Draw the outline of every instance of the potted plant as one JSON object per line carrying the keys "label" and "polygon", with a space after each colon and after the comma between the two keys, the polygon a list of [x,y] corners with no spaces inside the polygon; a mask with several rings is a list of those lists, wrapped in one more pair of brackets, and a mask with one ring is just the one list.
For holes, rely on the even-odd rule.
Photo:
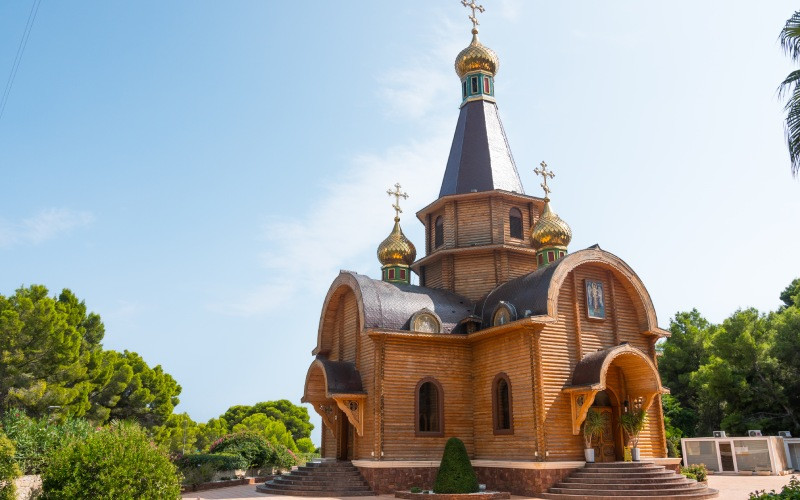
{"label": "potted plant", "polygon": [[585,459],[587,463],[591,463],[595,462],[594,451],[592,444],[593,439],[602,435],[604,429],[608,422],[608,415],[604,413],[600,413],[590,409],[587,414],[583,424],[583,431],[585,446]]}
{"label": "potted plant", "polygon": [[645,410],[641,408],[635,409],[621,415],[620,420],[620,425],[629,438],[632,447],[631,451],[632,461],[640,461],[640,451],[638,446],[640,435],[646,424],[647,420],[647,415]]}

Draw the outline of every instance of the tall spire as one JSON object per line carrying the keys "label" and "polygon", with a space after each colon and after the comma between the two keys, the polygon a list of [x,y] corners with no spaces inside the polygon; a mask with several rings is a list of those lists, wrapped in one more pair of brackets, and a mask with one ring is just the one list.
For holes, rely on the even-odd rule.
{"label": "tall spire", "polygon": [[473,25],[471,43],[456,56],[455,69],[461,83],[461,109],[439,196],[499,189],[524,194],[522,186],[495,103],[495,89],[494,78],[499,68],[499,58],[495,52],[482,44],[478,38],[478,20],[475,13],[485,11],[484,7],[476,4],[474,0],[460,0],[464,6],[471,9],[472,13],[469,17]]}
{"label": "tall spire", "polygon": [[387,189],[387,195],[395,197],[395,202],[392,206],[395,211],[394,226],[392,232],[379,246],[377,250],[377,256],[382,265],[382,280],[388,282],[395,283],[410,284],[410,266],[416,258],[416,250],[413,244],[405,236],[400,227],[400,214],[402,210],[400,206],[400,198],[407,199],[409,195],[401,191],[401,185],[396,182],[394,191]]}
{"label": "tall spire", "polygon": [[541,184],[545,194],[544,200],[545,204],[543,212],[531,231],[532,244],[537,251],[537,266],[542,267],[548,265],[566,254],[572,236],[571,227],[551,210],[549,195],[551,191],[547,183],[548,178],[552,180],[555,176],[554,172],[550,171],[546,162],[542,161],[539,168],[534,168],[534,173],[542,176],[543,180]]}

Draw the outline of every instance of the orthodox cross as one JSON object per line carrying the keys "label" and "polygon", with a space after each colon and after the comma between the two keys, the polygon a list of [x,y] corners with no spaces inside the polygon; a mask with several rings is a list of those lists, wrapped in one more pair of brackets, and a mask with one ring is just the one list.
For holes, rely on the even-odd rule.
{"label": "orthodox cross", "polygon": [[462,5],[466,7],[471,9],[472,13],[469,17],[473,24],[473,29],[476,29],[479,22],[476,16],[476,11],[483,13],[486,9],[481,5],[476,4],[474,0],[470,0],[468,3],[467,0],[461,0]]}
{"label": "orthodox cross", "polygon": [[534,169],[534,174],[543,176],[543,182],[541,185],[545,193],[545,199],[549,199],[549,194],[551,191],[547,185],[547,181],[548,177],[552,179],[555,175],[552,171],[548,171],[546,162],[543,161],[540,163],[541,169],[537,168]]}
{"label": "orthodox cross", "polygon": [[400,220],[399,219],[399,214],[403,212],[399,204],[400,197],[407,200],[409,196],[407,193],[401,192],[401,185],[397,182],[394,187],[395,187],[395,191],[387,190],[387,195],[395,197],[395,202],[392,206],[396,212],[396,219]]}

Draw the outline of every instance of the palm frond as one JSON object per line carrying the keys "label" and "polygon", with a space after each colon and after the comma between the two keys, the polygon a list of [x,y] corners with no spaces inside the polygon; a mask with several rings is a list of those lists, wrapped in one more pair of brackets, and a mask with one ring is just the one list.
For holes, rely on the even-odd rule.
{"label": "palm frond", "polygon": [[787,21],[779,36],[779,41],[782,48],[790,57],[794,61],[800,60],[800,11],[796,11]]}
{"label": "palm frond", "polygon": [[797,84],[800,79],[800,70],[795,70],[790,73],[784,80],[780,85],[778,89],[778,97],[782,99],[789,93],[794,93],[795,89],[797,88]]}
{"label": "palm frond", "polygon": [[785,127],[785,134],[790,157],[792,175],[796,177],[800,171],[800,88],[796,87],[785,108],[787,112]]}

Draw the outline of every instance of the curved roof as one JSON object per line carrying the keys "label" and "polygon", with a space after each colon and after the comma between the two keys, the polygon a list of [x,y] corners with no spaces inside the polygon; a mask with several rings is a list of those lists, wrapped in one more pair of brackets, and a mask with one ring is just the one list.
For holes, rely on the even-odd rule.
{"label": "curved roof", "polygon": [[491,326],[491,316],[501,301],[511,303],[517,311],[518,319],[528,316],[546,315],[554,318],[557,317],[557,296],[562,283],[570,271],[582,264],[593,263],[601,265],[614,271],[640,299],[641,310],[649,330],[656,331],[658,327],[654,308],[648,292],[635,272],[623,261],[616,256],[603,250],[597,244],[568,255],[547,266],[498,286],[477,303],[475,307],[475,314],[481,317],[484,325]]}
{"label": "curved roof", "polygon": [[353,362],[331,361],[324,358],[318,358],[313,362],[309,372],[315,365],[319,364],[323,370],[326,382],[326,389],[329,394],[352,394],[364,392],[360,375]]}
{"label": "curved roof", "polygon": [[580,387],[591,386],[603,389],[606,385],[606,374],[609,367],[616,359],[628,367],[637,366],[649,373],[650,377],[638,377],[640,387],[649,391],[664,392],[658,371],[651,359],[644,352],[626,343],[617,346],[601,349],[587,355],[574,367],[571,387]]}
{"label": "curved roof", "polygon": [[469,299],[449,291],[411,285],[384,282],[350,271],[341,271],[339,275],[332,283],[325,300],[320,321],[319,336],[322,332],[325,313],[331,300],[342,287],[347,287],[355,293],[359,308],[360,324],[364,328],[376,328],[394,330],[408,330],[412,315],[425,308],[436,313],[442,321],[442,333],[452,333],[463,319],[473,314],[474,304]]}

